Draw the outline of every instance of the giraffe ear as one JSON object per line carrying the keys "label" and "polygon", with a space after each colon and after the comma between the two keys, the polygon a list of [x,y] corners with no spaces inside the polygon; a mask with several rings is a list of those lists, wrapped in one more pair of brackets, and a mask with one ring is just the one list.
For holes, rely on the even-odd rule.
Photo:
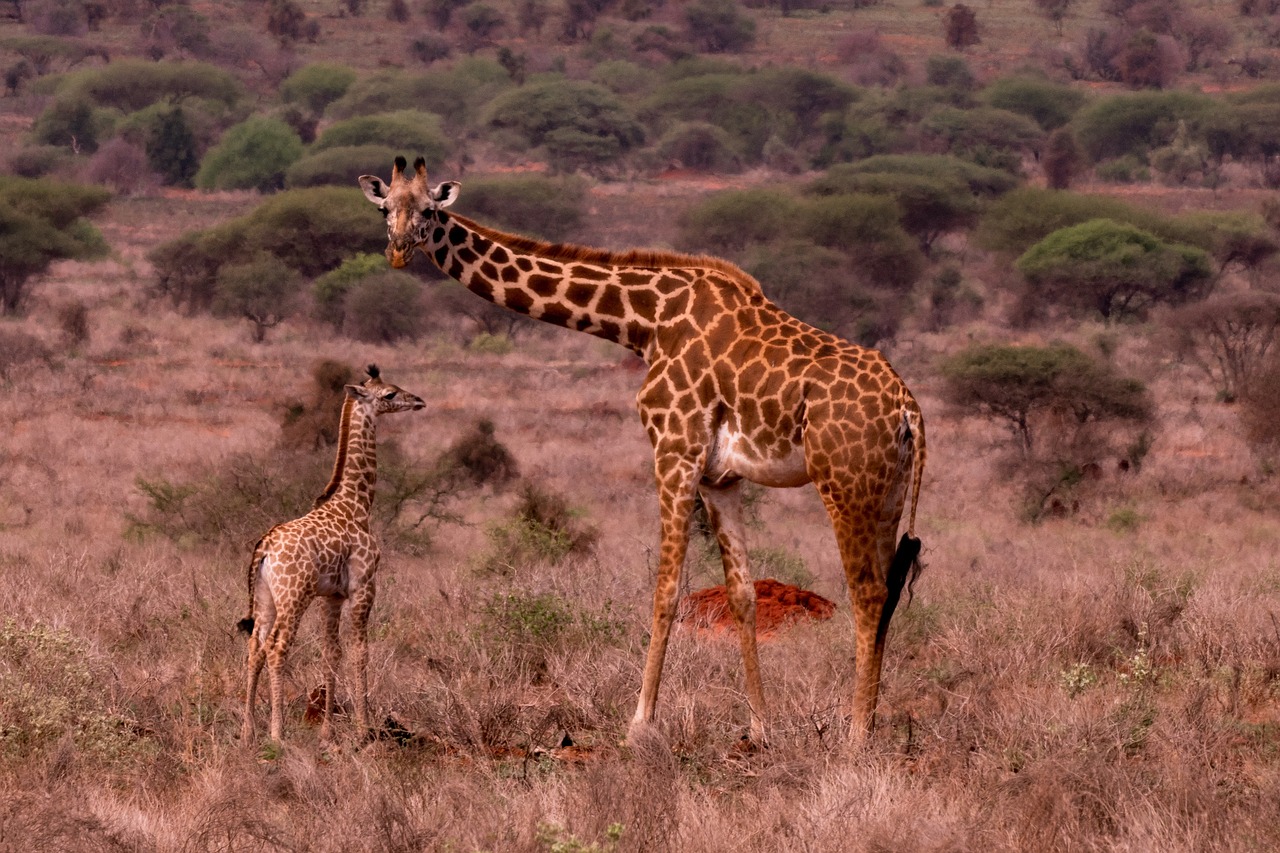
{"label": "giraffe ear", "polygon": [[382,180],[375,176],[369,175],[363,175],[358,178],[359,184],[367,198],[376,205],[381,206],[386,198],[388,187]]}
{"label": "giraffe ear", "polygon": [[356,399],[363,400],[368,400],[372,398],[370,390],[361,385],[344,385],[346,396]]}
{"label": "giraffe ear", "polygon": [[450,181],[439,184],[430,194],[433,209],[441,209],[450,206],[457,198],[460,188],[460,183],[455,181]]}

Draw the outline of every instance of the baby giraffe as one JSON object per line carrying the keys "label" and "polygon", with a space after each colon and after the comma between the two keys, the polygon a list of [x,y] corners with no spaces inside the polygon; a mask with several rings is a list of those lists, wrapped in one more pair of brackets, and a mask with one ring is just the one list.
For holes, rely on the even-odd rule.
{"label": "baby giraffe", "polygon": [[247,742],[254,737],[254,707],[257,684],[264,662],[269,668],[271,703],[270,737],[279,743],[283,735],[283,689],[281,673],[288,648],[313,597],[324,597],[327,610],[324,633],[325,703],[321,739],[330,739],[336,675],[340,660],[339,629],[343,604],[349,601],[350,626],[354,647],[356,685],[353,694],[357,725],[362,735],[368,731],[366,623],[375,597],[375,576],[381,554],[368,525],[376,480],[376,418],[381,414],[425,408],[424,400],[382,380],[377,366],[369,365],[368,378],[362,385],[346,385],[338,450],[331,481],[306,516],[274,526],[256,545],[248,569],[249,615],[237,624],[248,635],[247,694],[241,737]]}

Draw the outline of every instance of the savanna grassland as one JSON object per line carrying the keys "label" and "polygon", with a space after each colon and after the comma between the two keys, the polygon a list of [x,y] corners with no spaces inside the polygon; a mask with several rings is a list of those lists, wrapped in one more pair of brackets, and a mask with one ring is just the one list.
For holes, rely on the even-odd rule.
{"label": "savanna grassland", "polygon": [[[877,729],[865,748],[844,743],[855,653],[843,577],[827,517],[811,488],[753,492],[749,535],[755,574],[807,587],[838,603],[834,619],[800,623],[761,642],[772,729],[767,750],[739,749],[748,719],[737,641],[686,624],[672,638],[654,730],[621,748],[640,680],[659,545],[650,448],[633,409],[643,366],[622,348],[541,325],[482,334],[463,316],[421,318],[425,331],[387,343],[356,339],[301,308],[255,342],[243,318],[212,315],[157,294],[152,251],[182,235],[251,214],[268,194],[142,185],[116,195],[91,220],[110,250],[96,259],[59,261],[35,279],[21,311],[0,318],[0,527],[0,851],[602,851],[1248,851],[1280,848],[1280,522],[1274,452],[1246,427],[1244,401],[1225,402],[1212,360],[1176,344],[1164,311],[1111,321],[1067,312],[1020,319],[1012,262],[957,229],[939,238],[892,334],[878,341],[924,407],[930,448],[918,523],[927,568],[890,629]],[[327,481],[334,452],[318,432],[337,417],[323,379],[372,364],[429,405],[380,423],[380,494],[374,522],[385,552],[371,627],[370,702],[382,736],[362,745],[344,712],[333,744],[320,744],[308,700],[322,678],[316,605],[289,657],[285,744],[242,743],[245,571],[253,541],[273,524],[302,514]],[[974,343],[1044,345],[1065,342],[1141,382],[1152,405],[1142,425],[1078,423],[1056,411],[1035,414],[1036,453],[1024,449],[1005,421],[955,403],[941,365]],[[591,179],[575,241],[615,247],[678,245],[683,213],[718,190],[804,182],[814,176],[757,164],[725,174],[637,169]],[[759,39],[738,61],[838,68],[831,32],[871,27],[907,60],[906,80],[921,77],[921,57],[945,50],[938,8],[884,2],[865,9],[754,11]],[[1074,186],[1173,217],[1207,210],[1257,212],[1273,194],[1236,162],[1221,181],[1108,183],[1085,171]],[[354,19],[304,3],[322,29],[289,60],[345,63],[364,72],[405,62],[403,29],[374,8]],[[981,82],[1019,67],[1056,33],[1026,2],[976,4],[984,40],[963,55]],[[0,100],[5,140],[22,146],[51,94],[36,89]],[[941,266],[957,268],[971,300],[941,323],[931,319],[925,287]],[[535,68],[563,56],[570,77],[596,62],[583,46],[558,40],[514,37]],[[542,166],[479,137],[460,179]],[[714,544],[696,535],[682,584],[688,592],[722,581]],[[1274,290],[1275,260],[1220,274],[1220,290]],[[1221,63],[1179,81],[1205,91],[1256,85]],[[107,25],[97,37],[119,56],[137,48],[137,27]],[[1079,41],[1096,14],[1073,7],[1060,38]],[[1237,57],[1269,50],[1259,27],[1240,30]],[[240,70],[265,103],[271,66]],[[1022,179],[1043,185],[1036,160],[1026,157]],[[1082,80],[1081,90],[1119,91],[1117,83]],[[230,20],[233,5],[193,4]],[[458,178],[457,155],[438,173]]]}

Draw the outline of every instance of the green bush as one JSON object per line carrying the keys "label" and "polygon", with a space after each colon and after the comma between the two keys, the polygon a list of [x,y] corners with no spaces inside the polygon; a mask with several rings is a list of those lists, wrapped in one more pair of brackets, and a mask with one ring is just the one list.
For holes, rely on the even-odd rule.
{"label": "green bush", "polygon": [[125,113],[137,111],[157,102],[193,99],[218,102],[228,109],[235,107],[244,97],[245,89],[231,73],[212,65],[198,62],[150,62],[129,59],[112,62],[103,66],[65,74],[59,81],[56,100],[82,98],[97,107],[113,108]]}
{"label": "green bush", "polygon": [[254,117],[229,129],[215,147],[207,153],[195,177],[195,184],[202,189],[256,189],[263,192],[283,189],[285,170],[302,156],[303,144],[297,132],[282,120],[266,117]]}
{"label": "green bush", "polygon": [[106,189],[52,181],[0,176],[0,272],[0,315],[16,313],[24,302],[32,278],[41,274],[57,259],[91,259],[104,256],[108,248],[101,235],[84,217],[92,216],[104,207],[112,195]]}
{"label": "green bush", "polygon": [[394,112],[408,103],[416,109],[440,115],[452,137],[476,122],[483,107],[496,96],[514,85],[506,69],[493,60],[472,57],[453,64],[448,68],[433,69],[417,74],[395,71],[382,71],[361,79],[352,85],[343,96],[329,105],[325,116],[336,119]]}
{"label": "green bush", "polygon": [[1038,303],[1055,303],[1082,310],[1097,310],[1104,319],[1143,315],[1149,306],[1158,302],[1177,304],[1202,295],[1213,274],[1208,254],[1199,248],[1176,243],[1168,243],[1132,225],[1108,219],[1095,219],[1054,232],[1030,248],[1015,264],[1031,286],[1033,299]]}
{"label": "green bush", "polygon": [[247,318],[253,325],[253,338],[255,342],[263,342],[267,330],[283,321],[295,310],[302,283],[300,275],[274,255],[262,253],[250,259],[222,265],[218,272],[212,309],[218,315]]}
{"label": "green bush", "polygon": [[589,553],[594,547],[598,532],[592,527],[581,523],[576,512],[561,495],[548,491],[533,483],[525,483],[511,518],[490,528],[489,535],[491,548],[480,567],[480,572],[508,577],[522,572],[530,563],[541,562],[553,565],[558,564],[571,555]]}
{"label": "green bush", "polygon": [[1005,194],[1018,186],[1018,179],[1005,170],[980,165],[956,157],[945,155],[901,155],[885,154],[866,158],[830,171],[827,175],[870,173],[903,174],[934,178],[943,181],[959,180],[965,183],[973,194],[980,197],[995,197]]}
{"label": "green bush", "polygon": [[986,250],[1019,255],[1055,231],[1091,220],[1105,218],[1134,225],[1167,240],[1190,242],[1196,237],[1193,230],[1170,218],[1133,206],[1113,197],[1084,195],[1064,191],[1025,187],[1011,192],[990,204],[974,233],[975,244]]}
{"label": "green bush", "polygon": [[78,152],[87,154],[96,151],[102,141],[109,137],[120,118],[118,111],[95,106],[90,99],[82,95],[58,97],[37,118],[32,129],[32,137],[36,143],[73,149]]}
{"label": "green bush", "polygon": [[318,318],[341,329],[345,318],[345,303],[347,295],[358,282],[369,276],[387,271],[388,267],[386,259],[382,254],[359,253],[343,261],[339,266],[315,279],[312,289]]}
{"label": "green bush", "polygon": [[698,44],[706,51],[711,53],[740,52],[754,44],[756,37],[756,25],[754,20],[744,12],[735,0],[694,0],[684,7],[684,15],[690,40]]}
{"label": "green bush", "polygon": [[218,271],[225,263],[262,252],[270,252],[307,278],[315,277],[340,265],[346,258],[361,252],[381,254],[386,244],[385,230],[377,213],[357,188],[322,187],[288,191],[272,196],[251,213],[203,231],[190,232],[158,246],[148,256],[157,274],[157,292],[190,309],[208,309],[212,303]]}
{"label": "green bush", "polygon": [[867,279],[900,292],[910,288],[923,270],[925,262],[919,246],[900,225],[900,210],[892,199],[861,194],[847,194],[814,199],[804,204],[797,213],[798,236],[812,240],[816,244],[843,251]]}
{"label": "green bush", "polygon": [[1037,147],[1043,141],[1043,131],[1032,119],[1006,110],[992,107],[976,107],[965,109],[942,107],[929,114],[919,125],[931,149],[941,147],[948,152],[983,165],[999,167],[1015,173],[1019,171],[1022,155]]}
{"label": "green bush", "polygon": [[874,288],[866,275],[852,265],[844,253],[800,240],[791,240],[762,246],[746,253],[743,263],[745,270],[759,281],[766,295],[782,309],[814,326],[867,346],[872,346],[895,337],[904,313],[904,300]]}
{"label": "green bush", "polygon": [[344,95],[357,79],[357,73],[346,66],[326,63],[316,63],[305,66],[296,71],[283,81],[280,88],[280,97],[286,103],[299,104],[315,114],[323,113],[326,107]]}
{"label": "green bush", "polygon": [[284,171],[284,185],[290,189],[299,189],[303,187],[335,186],[346,187],[353,186],[361,175],[376,175],[387,169],[387,165],[405,150],[378,145],[352,145],[327,149],[315,154],[308,154]]}
{"label": "green bush", "polygon": [[1046,347],[995,345],[975,345],[945,360],[940,367],[945,398],[952,404],[974,413],[1006,422],[1025,451],[1034,447],[1033,416],[1050,410],[1066,413],[1079,424],[1104,419],[1149,420],[1153,413],[1152,403],[1142,383],[1116,374],[1112,368],[1065,344]]}
{"label": "green bush", "polygon": [[940,177],[902,172],[864,172],[843,165],[834,167],[806,187],[806,193],[823,196],[850,193],[858,193],[884,197],[894,200],[900,212],[900,225],[919,241],[923,250],[928,253],[936,239],[947,232],[969,227],[977,221],[980,201],[972,194],[968,185],[955,177]]}
{"label": "green bush", "polygon": [[376,343],[393,343],[406,338],[413,340],[423,331],[422,284],[414,275],[397,270],[385,269],[381,272],[363,277],[354,283],[346,294],[343,327],[344,331],[359,340]]}
{"label": "green bush", "polygon": [[124,712],[109,664],[94,653],[89,643],[68,631],[40,623],[21,624],[9,617],[0,628],[0,756],[19,765],[56,750],[64,740],[72,742],[75,748],[109,764],[133,758],[154,758],[156,752],[141,735],[137,723]]}
{"label": "green bush", "polygon": [[474,216],[496,227],[553,241],[566,241],[580,231],[585,218],[588,186],[583,179],[572,177],[550,177],[534,174],[467,179],[463,184],[456,208],[465,215]]}
{"label": "green bush", "polygon": [[678,164],[684,168],[700,172],[729,173],[741,171],[742,161],[728,133],[721,128],[706,122],[682,122],[669,129],[656,144],[656,152],[662,164]]}
{"label": "green bush", "polygon": [[1036,121],[1044,131],[1050,131],[1058,128],[1069,122],[1085,103],[1087,97],[1078,89],[1042,78],[1027,76],[1012,76],[998,79],[985,88],[980,96],[990,106],[1024,115]]}
{"label": "green bush", "polygon": [[680,215],[677,244],[681,249],[719,254],[729,253],[757,243],[768,243],[792,228],[800,202],[785,191],[763,188],[754,189],[716,193],[686,210]]}
{"label": "green bush", "polygon": [[510,145],[547,146],[553,158],[553,166],[603,165],[640,144],[645,139],[642,127],[613,93],[597,84],[558,80],[526,85],[515,91],[499,95],[486,108],[485,125],[512,134]]}
{"label": "green bush", "polygon": [[620,96],[631,97],[649,95],[658,83],[658,75],[652,70],[636,63],[622,59],[599,62],[591,69],[590,76],[591,82],[601,85]]}
{"label": "green bush", "polygon": [[1198,137],[1201,127],[1216,112],[1215,103],[1211,96],[1188,92],[1144,92],[1103,98],[1081,108],[1072,121],[1077,140],[1088,158],[1094,162],[1131,154],[1142,156],[1152,149],[1168,143],[1172,139],[1180,121],[1184,121],[1194,136]]}
{"label": "green bush", "polygon": [[[425,157],[428,163],[438,163],[448,157],[450,146],[442,130],[439,115],[415,110],[402,110],[396,112],[363,116],[336,122],[324,131],[310,149],[314,154],[331,148],[376,145]],[[389,160],[384,162],[381,168],[385,168]]]}

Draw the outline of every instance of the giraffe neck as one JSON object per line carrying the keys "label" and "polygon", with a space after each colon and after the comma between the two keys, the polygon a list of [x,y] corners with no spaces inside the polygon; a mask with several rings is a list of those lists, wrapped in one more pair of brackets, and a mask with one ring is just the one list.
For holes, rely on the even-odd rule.
{"label": "giraffe neck", "polygon": [[364,406],[358,405],[355,398],[347,397],[344,402],[341,418],[339,443],[333,472],[329,483],[314,504],[314,509],[324,505],[348,507],[356,518],[367,521],[376,486],[376,416]]}
{"label": "giraffe neck", "polygon": [[[618,343],[644,356],[651,345],[662,303],[672,292],[689,286],[689,270],[667,269],[666,256],[642,252],[616,253],[547,243],[490,229],[461,216],[438,210],[421,247],[440,269],[486,300],[547,323],[581,331]],[[696,259],[672,256],[691,267]]]}

